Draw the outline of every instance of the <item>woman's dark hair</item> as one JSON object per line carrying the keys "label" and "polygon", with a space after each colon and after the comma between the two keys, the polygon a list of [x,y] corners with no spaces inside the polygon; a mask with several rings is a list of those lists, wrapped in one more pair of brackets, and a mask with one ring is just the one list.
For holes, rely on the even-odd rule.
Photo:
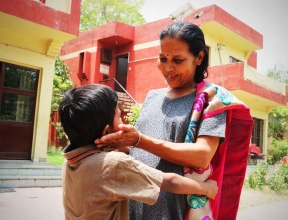
{"label": "woman's dark hair", "polygon": [[204,35],[202,31],[197,25],[187,22],[177,22],[167,26],[165,29],[160,32],[160,36],[159,37],[161,42],[165,37],[171,38],[175,38],[181,40],[185,42],[189,45],[189,51],[196,57],[198,56],[200,51],[204,51],[205,55],[201,64],[201,65],[196,67],[196,72],[194,77],[194,81],[197,83],[201,82],[206,78],[208,77],[208,53],[205,42]]}
{"label": "woman's dark hair", "polygon": [[59,115],[62,126],[70,141],[74,148],[77,148],[89,144],[93,144],[94,140],[102,136],[102,132],[104,128],[107,124],[112,126],[114,121],[115,111],[118,101],[118,97],[116,92],[107,86],[98,84],[91,84],[72,89],[68,91],[64,94],[59,107]]}

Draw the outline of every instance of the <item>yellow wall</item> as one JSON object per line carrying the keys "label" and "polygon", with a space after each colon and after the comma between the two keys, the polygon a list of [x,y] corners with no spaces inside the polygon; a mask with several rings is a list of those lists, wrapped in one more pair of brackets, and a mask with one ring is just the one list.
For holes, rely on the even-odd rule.
{"label": "yellow wall", "polygon": [[262,86],[260,87],[268,88],[273,91],[282,95],[285,96],[286,90],[286,85],[285,83],[281,83],[267,76],[268,75],[259,74],[255,68],[248,66],[247,65],[244,71],[244,77],[245,79],[253,82],[256,84]]}
{"label": "yellow wall", "polygon": [[[257,78],[249,79],[256,82],[267,82],[267,76],[259,75],[255,69],[251,67],[247,66],[247,59],[246,54],[244,50],[242,51],[238,48],[232,45],[225,44],[225,40],[217,38],[217,36],[209,33],[205,33],[205,37],[206,45],[210,47],[209,60],[209,66],[217,66],[221,65],[229,64],[229,55],[236,59],[244,63],[245,67],[245,79],[249,74],[250,78],[257,74]],[[249,106],[252,117],[264,120],[263,131],[263,153],[267,153],[268,139],[268,115],[270,110],[272,109],[267,106],[275,106],[279,105],[271,100],[267,104],[267,100],[261,100],[264,98],[258,96],[252,97],[254,95],[247,94],[243,91],[232,91],[235,96],[240,100],[244,102],[248,106]],[[269,77],[269,81],[268,85],[262,83],[261,86],[271,89],[282,94],[283,94],[283,89],[281,86],[279,89],[279,83],[273,84],[271,79]],[[220,49],[221,61],[219,57],[219,53],[217,44],[221,44],[226,45]],[[254,75],[251,73],[252,68]],[[249,68],[250,72],[247,70]]]}
{"label": "yellow wall", "polygon": [[49,128],[49,120],[51,104],[52,92],[55,59],[50,57],[18,48],[10,46],[5,45],[0,43],[0,61],[11,63],[26,67],[37,69],[40,71],[38,86],[36,107],[34,125],[31,160],[35,162],[40,162],[46,160],[47,145]]}
{"label": "yellow wall", "polygon": [[222,64],[222,65],[227,64],[229,64],[229,56],[231,56],[236,59],[239,60],[244,63],[247,64],[247,60],[245,57],[245,51],[241,51],[233,46],[226,43],[223,40],[215,38],[216,37],[209,34],[210,33],[205,33],[205,39],[206,45],[210,48],[209,59],[209,66],[217,66],[221,65],[218,48],[217,44],[221,45],[225,45],[220,48],[220,53]]}

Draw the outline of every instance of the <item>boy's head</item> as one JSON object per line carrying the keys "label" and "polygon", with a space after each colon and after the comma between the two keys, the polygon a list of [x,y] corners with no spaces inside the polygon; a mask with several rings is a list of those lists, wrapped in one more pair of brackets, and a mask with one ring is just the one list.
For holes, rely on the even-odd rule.
{"label": "boy's head", "polygon": [[62,126],[72,145],[76,148],[89,144],[93,144],[94,140],[102,136],[103,134],[117,130],[118,124],[123,123],[120,116],[121,112],[118,108],[118,97],[116,92],[107,86],[98,84],[91,84],[79,87],[78,87],[65,92],[61,101],[59,108],[59,115]]}

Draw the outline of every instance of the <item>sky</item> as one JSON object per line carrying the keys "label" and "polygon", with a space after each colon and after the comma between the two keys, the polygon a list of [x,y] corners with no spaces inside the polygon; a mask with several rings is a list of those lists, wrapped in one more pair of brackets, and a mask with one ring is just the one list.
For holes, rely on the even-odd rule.
{"label": "sky", "polygon": [[273,69],[275,65],[282,65],[288,70],[288,0],[210,0],[145,0],[144,7],[139,11],[143,15],[147,22],[150,22],[169,17],[169,15],[189,2],[191,4],[197,9],[210,5],[215,4],[258,32],[263,35],[263,49],[257,51],[258,57],[257,70],[261,73],[266,74],[268,69]]}

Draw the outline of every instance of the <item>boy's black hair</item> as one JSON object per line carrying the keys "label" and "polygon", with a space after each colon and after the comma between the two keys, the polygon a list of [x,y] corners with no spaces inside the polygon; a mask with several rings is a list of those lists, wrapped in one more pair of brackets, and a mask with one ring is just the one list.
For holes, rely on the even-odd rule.
{"label": "boy's black hair", "polygon": [[62,126],[70,141],[74,148],[78,148],[85,145],[94,143],[94,140],[102,136],[102,132],[104,128],[107,124],[113,127],[113,123],[115,114],[115,109],[118,102],[118,98],[117,94],[114,90],[107,86],[99,84],[90,84],[80,87],[74,88],[64,93],[63,97],[59,106],[59,115]]}

